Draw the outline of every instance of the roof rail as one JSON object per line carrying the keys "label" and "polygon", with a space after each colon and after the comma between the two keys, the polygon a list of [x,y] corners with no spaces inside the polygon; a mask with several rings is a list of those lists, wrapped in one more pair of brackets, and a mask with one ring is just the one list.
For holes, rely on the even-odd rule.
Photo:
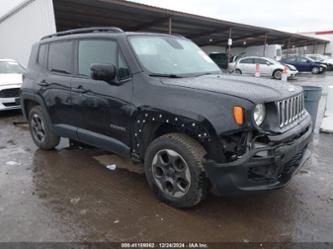
{"label": "roof rail", "polygon": [[41,38],[41,40],[50,39],[48,38],[59,37],[68,35],[79,34],[89,33],[106,32],[121,33],[125,32],[121,29],[117,27],[89,27],[91,28],[86,28],[74,29],[60,32],[46,36]]}

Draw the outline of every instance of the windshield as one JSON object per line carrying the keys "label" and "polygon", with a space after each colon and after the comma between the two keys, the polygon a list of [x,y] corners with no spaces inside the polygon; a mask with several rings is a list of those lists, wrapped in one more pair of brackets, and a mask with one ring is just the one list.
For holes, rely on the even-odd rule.
{"label": "windshield", "polygon": [[149,36],[145,35],[143,36],[130,36],[129,40],[140,62],[150,74],[173,75],[196,75],[212,73],[219,73],[221,72],[219,68],[208,55],[192,42],[183,38],[180,38],[168,36],[155,36],[153,35]]}
{"label": "windshield", "polygon": [[25,70],[19,63],[12,61],[0,61],[0,74],[22,74],[26,71]]}

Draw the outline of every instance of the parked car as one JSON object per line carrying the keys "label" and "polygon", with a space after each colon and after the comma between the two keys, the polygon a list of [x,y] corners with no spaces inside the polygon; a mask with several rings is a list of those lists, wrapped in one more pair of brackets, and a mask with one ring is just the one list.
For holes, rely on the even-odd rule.
{"label": "parked car", "polygon": [[280,61],[281,63],[290,64],[296,67],[299,72],[311,72],[314,74],[318,74],[323,73],[327,70],[327,66],[323,63],[314,61],[313,59],[304,57],[300,57],[294,56],[296,57],[289,57],[284,59]]}
{"label": "parked car", "polygon": [[306,57],[311,58],[313,60],[317,61],[321,63],[325,63],[323,64],[327,65],[327,70],[333,70],[333,58],[323,55],[319,54],[307,54]]}
{"label": "parked car", "polygon": [[216,52],[212,52],[214,53],[210,53],[209,56],[221,69],[227,69],[228,67],[228,55],[224,53]]}
{"label": "parked car", "polygon": [[7,59],[0,59],[0,111],[20,109],[20,104],[19,91],[21,87],[22,83],[22,75],[25,71],[24,67],[17,62],[13,60]]}
{"label": "parked car", "polygon": [[271,80],[223,75],[217,65],[198,47],[185,37],[151,33],[127,33],[117,28],[93,28],[68,31],[48,36],[33,46],[27,72],[25,76],[21,92],[22,110],[28,121],[33,141],[41,149],[50,150],[58,145],[61,136],[110,151],[143,164],[148,184],[162,201],[179,208],[191,207],[203,201],[210,189],[219,195],[276,189],[285,186],[294,174],[308,158],[307,146],[311,138],[312,130],[311,118],[304,107],[304,97],[302,88],[288,84],[277,84]]}
{"label": "parked car", "polygon": [[[249,74],[254,75],[256,72],[256,65],[259,64],[260,66],[260,75],[263,76],[271,77],[275,79],[279,79],[279,81],[282,77],[282,73],[284,69],[284,65],[272,59],[264,57],[250,56],[246,57],[244,57],[238,60],[235,67],[235,72],[238,74]],[[294,70],[288,70],[287,73],[287,77],[290,78],[295,78],[298,71],[293,69]]]}
{"label": "parked car", "polygon": [[234,72],[236,68],[236,64],[238,60],[244,56],[245,55],[241,54],[237,56],[231,56],[230,60],[228,64],[228,70],[230,73]]}

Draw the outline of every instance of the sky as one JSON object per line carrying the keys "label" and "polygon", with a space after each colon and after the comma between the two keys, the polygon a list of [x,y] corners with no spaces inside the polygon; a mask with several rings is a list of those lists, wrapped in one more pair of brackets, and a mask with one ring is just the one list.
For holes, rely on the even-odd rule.
{"label": "sky", "polygon": [[[332,0],[244,0],[133,0],[133,2],[137,2],[159,7],[195,14],[211,17],[224,20],[265,27],[292,32],[299,32],[318,31],[333,30],[333,4]],[[0,17],[18,4],[25,0],[0,0]]]}

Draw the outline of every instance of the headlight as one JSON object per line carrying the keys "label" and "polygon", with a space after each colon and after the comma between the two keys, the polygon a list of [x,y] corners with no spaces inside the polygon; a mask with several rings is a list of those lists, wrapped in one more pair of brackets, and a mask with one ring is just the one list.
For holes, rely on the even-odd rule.
{"label": "headlight", "polygon": [[266,113],[265,106],[266,105],[261,104],[257,104],[255,107],[254,113],[253,116],[255,122],[257,126],[260,126],[263,122],[265,118]]}

